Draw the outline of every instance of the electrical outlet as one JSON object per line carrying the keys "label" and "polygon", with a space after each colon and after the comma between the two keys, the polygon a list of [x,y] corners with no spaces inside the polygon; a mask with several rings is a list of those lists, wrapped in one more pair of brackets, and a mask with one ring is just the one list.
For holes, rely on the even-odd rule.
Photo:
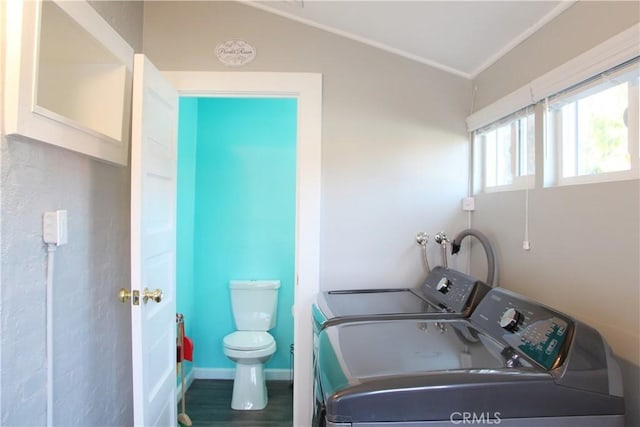
{"label": "electrical outlet", "polygon": [[466,197],[462,199],[462,210],[465,211],[474,211],[475,209],[475,201],[474,197]]}
{"label": "electrical outlet", "polygon": [[528,251],[530,250],[530,244],[529,240],[524,240],[522,245],[523,249],[523,250]]}
{"label": "electrical outlet", "polygon": [[45,212],[43,218],[43,241],[48,244],[53,244],[60,246],[68,243],[67,216],[67,210],[59,210],[53,211]]}

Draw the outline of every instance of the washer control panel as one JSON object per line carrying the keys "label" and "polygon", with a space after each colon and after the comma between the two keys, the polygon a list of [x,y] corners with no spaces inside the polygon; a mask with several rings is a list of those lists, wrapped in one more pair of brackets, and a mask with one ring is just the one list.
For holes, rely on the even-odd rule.
{"label": "washer control panel", "polygon": [[568,337],[572,336],[574,326],[572,320],[566,316],[549,308],[503,289],[492,289],[478,306],[471,317],[471,321],[484,329],[496,338],[500,339],[512,348],[526,356],[547,370],[552,369],[562,364],[566,348],[569,344]]}
{"label": "washer control panel", "polygon": [[444,311],[452,313],[463,313],[474,308],[472,305],[485,295],[489,287],[473,277],[457,271],[439,266],[432,269],[430,273],[422,287],[422,291],[425,298],[441,308]]}

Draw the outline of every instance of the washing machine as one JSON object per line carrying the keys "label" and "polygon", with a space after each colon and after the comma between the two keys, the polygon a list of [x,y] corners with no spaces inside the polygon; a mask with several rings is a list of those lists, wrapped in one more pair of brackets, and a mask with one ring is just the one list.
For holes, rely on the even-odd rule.
{"label": "washing machine", "polygon": [[403,318],[428,317],[446,318],[467,317],[490,288],[484,283],[473,277],[452,269],[437,266],[433,268],[420,289],[402,288],[324,291],[318,295],[317,302],[312,308],[315,336],[326,327],[354,321],[399,319]]}
{"label": "washing machine", "polygon": [[316,409],[314,413],[314,425],[330,427],[367,427],[484,425],[552,427],[611,427],[624,425],[624,405],[621,373],[609,347],[597,331],[576,319],[504,289],[494,288],[489,291],[468,318],[365,320],[335,324],[320,331],[317,361]]}
{"label": "washing machine", "polygon": [[[312,308],[315,335],[324,328],[333,325],[355,321],[426,317],[452,318],[469,316],[475,307],[490,288],[494,286],[494,273],[496,269],[496,260],[494,248],[488,238],[478,230],[466,229],[458,234],[453,241],[449,242],[444,232],[437,233],[436,240],[441,246],[442,253],[441,265],[430,270],[427,262],[426,247],[429,237],[424,233],[419,233],[415,240],[423,247],[423,253],[429,274],[420,289],[402,288],[378,289],[335,290],[321,292]],[[463,239],[471,235],[479,240],[487,258],[487,278],[485,283],[469,275],[447,267],[447,248],[450,243],[452,256],[459,252]]]}
{"label": "washing machine", "polygon": [[312,306],[313,328],[313,353],[314,389],[317,395],[320,388],[318,358],[320,332],[330,327],[354,322],[411,319],[433,319],[437,320],[463,318],[468,316],[489,290],[489,286],[473,277],[452,269],[438,266],[432,269],[420,289],[401,288],[323,291],[319,294],[316,303]]}

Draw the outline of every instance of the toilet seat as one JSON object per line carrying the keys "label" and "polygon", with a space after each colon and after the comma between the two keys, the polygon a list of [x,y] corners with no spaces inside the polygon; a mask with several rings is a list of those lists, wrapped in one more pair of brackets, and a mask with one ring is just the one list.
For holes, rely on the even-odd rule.
{"label": "toilet seat", "polygon": [[237,331],[225,336],[223,340],[224,347],[234,350],[245,351],[262,350],[275,344],[274,338],[268,333],[264,331]]}

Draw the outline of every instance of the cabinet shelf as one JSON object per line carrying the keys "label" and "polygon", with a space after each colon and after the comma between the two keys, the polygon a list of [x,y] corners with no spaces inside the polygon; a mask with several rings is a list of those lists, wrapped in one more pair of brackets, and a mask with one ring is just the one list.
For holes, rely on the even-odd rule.
{"label": "cabinet shelf", "polygon": [[6,22],[7,36],[5,86],[5,131],[7,135],[41,141],[79,152],[104,161],[125,166],[128,160],[133,59],[133,50],[87,2],[69,2],[54,0],[25,0],[6,3]]}

